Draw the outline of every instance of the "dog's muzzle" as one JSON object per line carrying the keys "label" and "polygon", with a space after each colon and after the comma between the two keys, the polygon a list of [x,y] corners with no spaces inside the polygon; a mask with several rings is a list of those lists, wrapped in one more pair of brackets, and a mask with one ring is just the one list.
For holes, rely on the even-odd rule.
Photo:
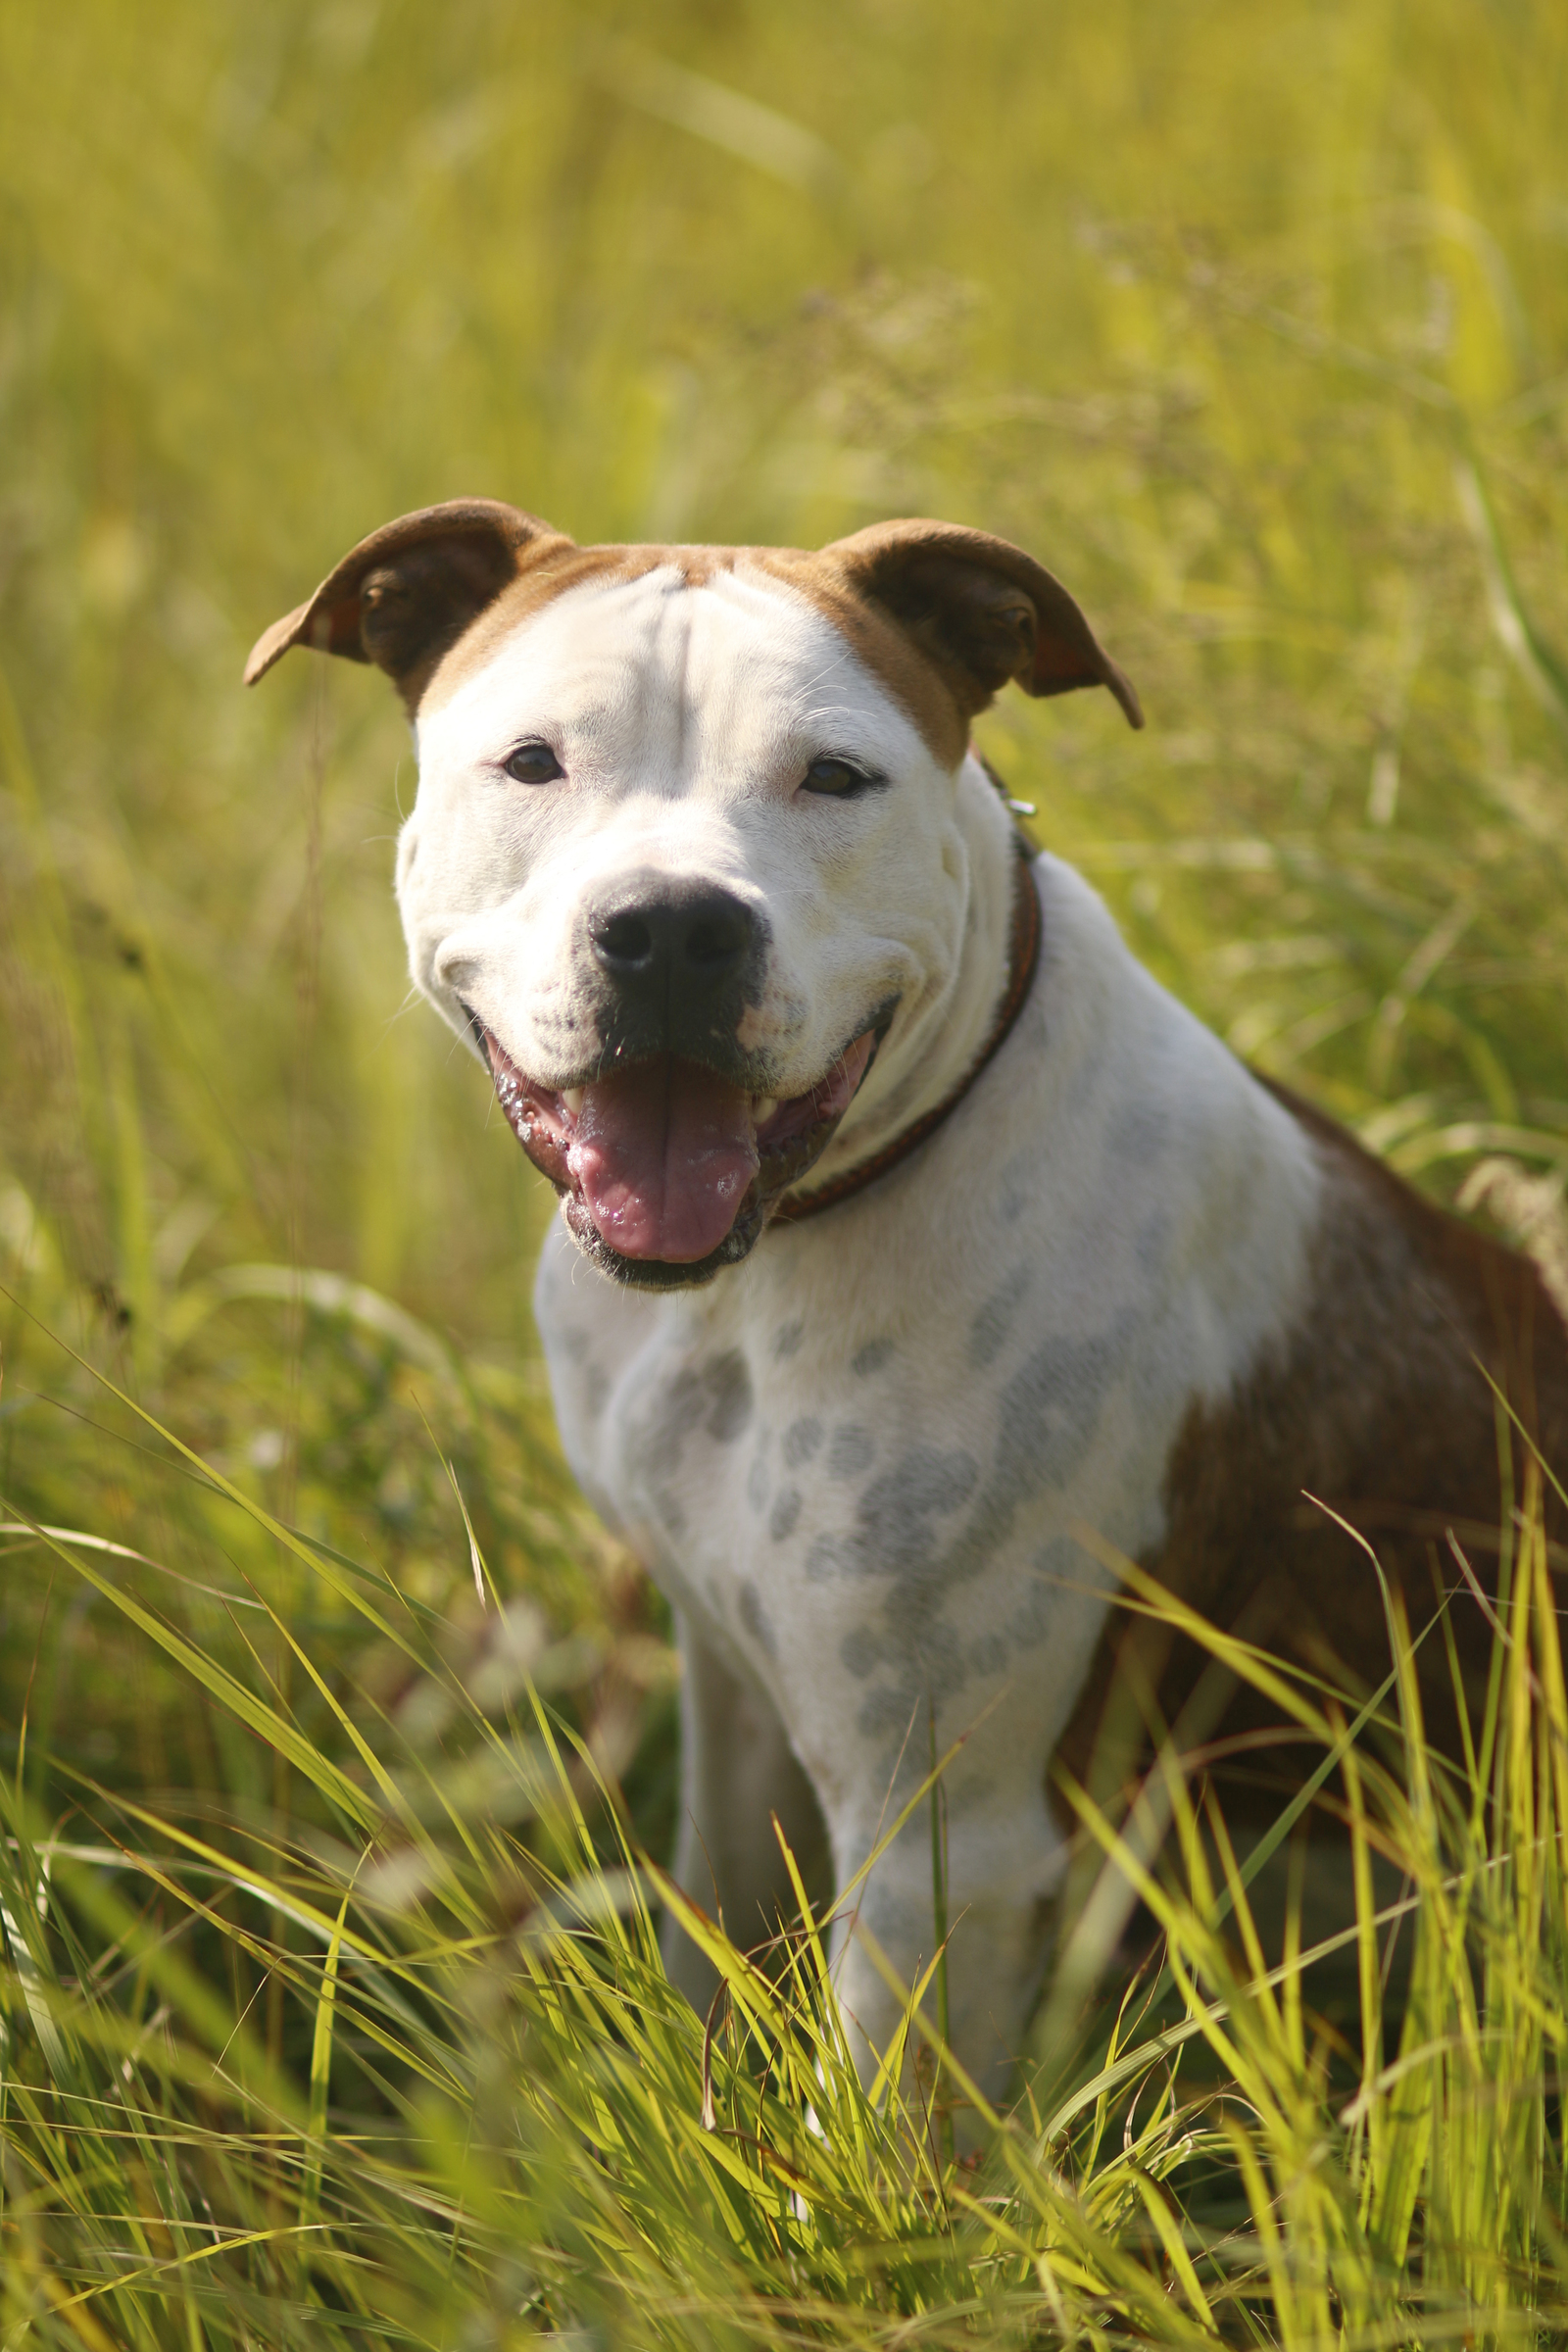
{"label": "dog's muzzle", "polygon": [[895,1008],[892,1002],[872,1012],[812,1088],[782,1101],[769,1091],[766,1065],[738,1043],[745,1015],[762,1000],[768,939],[764,918],[733,894],[710,884],[658,885],[636,876],[590,908],[585,945],[597,975],[594,1008],[601,1048],[579,1081],[551,1089],[528,1077],[476,1013],[468,1016],[489,1063],[502,1107],[528,1155],[564,1196],[565,1219],[579,1245],[607,1273],[647,1288],[696,1284],[746,1255],[763,1229],[769,1207],[803,1177],[824,1150],[866,1072]]}
{"label": "dog's muzzle", "polygon": [[633,875],[596,902],[586,917],[588,958],[595,969],[594,1011],[605,1057],[625,1062],[660,1054],[712,1063],[721,1070],[740,1061],[737,1036],[746,1012],[761,1003],[770,932],[762,914],[723,887],[698,882],[675,884],[647,875]]}

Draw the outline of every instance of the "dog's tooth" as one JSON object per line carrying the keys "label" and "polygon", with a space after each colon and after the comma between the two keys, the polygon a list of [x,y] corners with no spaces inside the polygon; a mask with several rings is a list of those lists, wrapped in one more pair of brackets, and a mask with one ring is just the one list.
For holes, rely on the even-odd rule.
{"label": "dog's tooth", "polygon": [[766,1096],[758,1096],[753,1098],[752,1110],[755,1125],[760,1125],[771,1117],[778,1107],[778,1099]]}
{"label": "dog's tooth", "polygon": [[563,1090],[560,1098],[568,1114],[574,1118],[578,1115],[583,1102],[585,1090],[581,1086]]}

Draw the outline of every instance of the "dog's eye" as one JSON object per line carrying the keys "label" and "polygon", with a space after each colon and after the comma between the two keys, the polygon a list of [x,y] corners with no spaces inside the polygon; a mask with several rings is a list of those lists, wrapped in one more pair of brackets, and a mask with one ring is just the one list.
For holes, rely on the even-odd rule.
{"label": "dog's eye", "polygon": [[549,746],[543,742],[533,741],[519,746],[504,762],[504,771],[516,782],[529,785],[542,785],[563,777],[564,771]]}
{"label": "dog's eye", "polygon": [[882,781],[881,777],[841,757],[825,755],[810,761],[803,780],[802,789],[814,793],[839,797],[851,797]]}

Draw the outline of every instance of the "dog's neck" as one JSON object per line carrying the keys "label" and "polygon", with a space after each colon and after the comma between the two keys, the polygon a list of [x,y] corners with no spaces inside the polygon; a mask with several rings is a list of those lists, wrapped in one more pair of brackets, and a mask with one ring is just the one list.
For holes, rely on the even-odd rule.
{"label": "dog's neck", "polygon": [[842,1125],[803,1190],[808,1193],[886,1150],[901,1133],[947,1100],[986,1050],[1007,982],[1017,850],[1015,830],[994,784],[971,753],[957,777],[955,819],[967,871],[960,953],[947,987],[894,1025]]}

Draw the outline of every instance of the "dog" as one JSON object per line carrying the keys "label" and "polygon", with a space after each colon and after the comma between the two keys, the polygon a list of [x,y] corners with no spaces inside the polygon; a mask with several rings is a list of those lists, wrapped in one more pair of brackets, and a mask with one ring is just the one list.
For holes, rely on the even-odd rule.
{"label": "dog", "polygon": [[[1363,1535],[1426,1617],[1437,1539],[1455,1526],[1497,1547],[1499,1390],[1559,1460],[1568,1425],[1566,1335],[1531,1264],[1429,1205],[1313,1109],[1249,1071],[1134,960],[1098,897],[1065,863],[1027,850],[969,730],[1008,681],[1035,697],[1103,687],[1136,728],[1140,702],[1068,592],[1025,552],[983,532],[921,519],[880,524],[812,553],[766,548],[581,545],[518,509],[479,500],[426,509],[374,531],[254,648],[248,683],[298,644],[379,666],[399,689],[416,739],[420,784],[396,853],[413,980],[485,1066],[523,1150],[561,1195],[535,1303],[565,1453],[586,1494],[669,1595],[683,1658],[679,1886],[749,1944],[794,1907],[773,1823],[802,1854],[825,1835],[835,1886],[849,1886],[944,1750],[950,2045],[988,2097],[1004,2090],[1037,1989],[1069,1842],[1048,1784],[1054,1762],[1083,1773],[1116,1687],[1118,1552],[1205,1615],[1372,1687],[1389,1657],[1378,1567],[1311,1495]],[[910,1984],[935,1948],[931,1823],[917,1806],[834,1931],[837,1996],[861,2064],[887,2045],[901,2013],[872,1946]],[[1267,1777],[1270,1709],[1243,1691],[1225,1718],[1244,1796]],[[1484,1677],[1492,1630],[1464,1587],[1449,1607],[1463,1673]],[[1422,1690],[1437,1737],[1456,1738],[1453,1676],[1433,1640]],[[1167,1721],[1198,1669],[1176,1652],[1143,1663]],[[714,1981],[694,1945],[669,1930],[670,1973],[702,2004]]]}

